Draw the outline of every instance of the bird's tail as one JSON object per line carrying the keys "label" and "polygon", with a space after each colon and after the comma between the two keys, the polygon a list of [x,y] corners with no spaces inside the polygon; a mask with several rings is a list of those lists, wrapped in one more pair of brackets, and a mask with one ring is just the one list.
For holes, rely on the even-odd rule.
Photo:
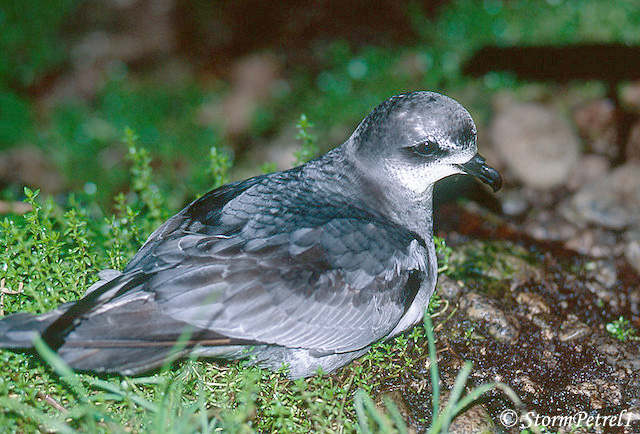
{"label": "bird's tail", "polygon": [[40,335],[66,310],[62,308],[58,308],[42,315],[36,315],[28,313],[17,313],[0,319],[0,348],[17,349],[28,349],[33,348],[33,341],[35,337]]}
{"label": "bird's tail", "polygon": [[[70,302],[64,304],[53,310],[41,315],[36,315],[29,313],[16,313],[0,319],[0,348],[15,349],[29,349],[33,348],[33,341],[36,336],[42,336],[48,328],[60,318],[74,303]],[[107,283],[122,275],[118,270],[106,269],[98,273],[99,280],[87,289],[86,295],[102,287]]]}

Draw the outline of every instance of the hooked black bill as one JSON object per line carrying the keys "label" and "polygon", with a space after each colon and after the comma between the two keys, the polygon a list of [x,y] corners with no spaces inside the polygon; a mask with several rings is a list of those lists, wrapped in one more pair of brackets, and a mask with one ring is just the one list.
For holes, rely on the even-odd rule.
{"label": "hooked black bill", "polygon": [[476,154],[472,159],[465,163],[457,166],[462,170],[462,172],[476,177],[485,183],[491,186],[494,192],[498,191],[502,185],[502,179],[497,170],[487,165],[485,159],[480,154]]}

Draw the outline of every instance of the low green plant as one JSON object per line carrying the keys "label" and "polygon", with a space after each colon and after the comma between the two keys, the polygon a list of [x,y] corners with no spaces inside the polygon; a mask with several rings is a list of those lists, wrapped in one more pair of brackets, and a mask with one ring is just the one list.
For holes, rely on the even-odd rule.
{"label": "low green plant", "polygon": [[132,163],[131,170],[132,179],[131,182],[132,190],[137,196],[141,208],[149,220],[149,223],[155,227],[167,218],[163,198],[157,185],[152,181],[151,156],[148,150],[138,145],[139,136],[130,128],[126,127],[122,140],[128,149],[128,159]]}
{"label": "low green plant", "polygon": [[316,143],[317,137],[310,132],[314,125],[309,120],[305,114],[301,114],[296,126],[298,130],[298,134],[295,137],[301,141],[301,148],[293,153],[296,159],[296,166],[305,163],[313,158],[318,154],[319,150]]}
{"label": "low green plant", "polygon": [[[28,353],[0,350],[0,424],[5,432],[33,432],[39,430],[65,432],[155,432],[168,431],[173,433],[212,432],[221,429],[237,432],[251,432],[250,421],[255,399],[249,392],[263,371],[256,368],[230,370],[211,368],[206,375],[202,373],[207,364],[190,360],[168,365],[150,377],[136,378],[75,373],[40,340],[34,345],[44,364]],[[168,214],[166,202],[156,186],[151,168],[150,152],[140,146],[137,135],[131,130],[126,130],[124,140],[130,150],[132,195],[119,194],[115,201],[115,214],[101,221],[93,218],[85,202],[70,197],[67,206],[74,206],[66,211],[50,198],[43,201],[38,192],[25,188],[24,193],[32,211],[20,216],[9,216],[0,221],[0,267],[2,274],[3,310],[7,312],[43,312],[80,297],[95,277],[96,270],[107,267],[121,269],[154,227],[155,222]],[[217,415],[211,413],[210,396],[204,392],[206,378],[214,378],[224,371],[233,371],[229,382],[224,382],[226,391],[236,395],[218,408],[226,410]],[[239,384],[234,393],[229,383]],[[225,173],[226,168],[219,168],[218,173]]]}
{"label": "low green plant", "polygon": [[229,182],[229,177],[228,172],[232,165],[231,158],[228,153],[221,151],[217,146],[212,146],[210,149],[209,158],[210,162],[208,171],[212,179],[212,184],[211,189],[215,189]]}
{"label": "low green plant", "polygon": [[628,339],[631,340],[640,340],[640,336],[637,330],[632,326],[630,321],[621,316],[619,318],[611,322],[606,324],[606,330],[617,339],[624,341]]}
{"label": "low green plant", "polygon": [[273,172],[277,171],[277,164],[274,162],[264,162],[260,167],[260,172],[264,174],[272,173]]}
{"label": "low green plant", "polygon": [[453,251],[451,247],[447,246],[445,239],[434,235],[434,242],[436,250],[436,254],[438,261],[438,273],[443,273],[447,274],[449,270],[450,262],[450,258]]}

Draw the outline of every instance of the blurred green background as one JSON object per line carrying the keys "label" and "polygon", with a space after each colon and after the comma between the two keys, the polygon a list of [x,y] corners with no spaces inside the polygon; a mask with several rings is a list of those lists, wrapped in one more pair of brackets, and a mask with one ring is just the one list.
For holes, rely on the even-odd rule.
{"label": "blurred green background", "polygon": [[205,1],[179,2],[172,0],[148,1],[4,0],[0,7],[0,177],[3,200],[21,199],[23,184],[59,195],[74,191],[90,196],[101,208],[110,208],[115,193],[128,190],[127,150],[121,139],[125,127],[130,127],[140,136],[140,144],[150,150],[160,190],[166,191],[174,210],[213,184],[207,171],[209,150],[214,146],[234,161],[231,180],[259,173],[262,166],[284,168],[294,163],[295,121],[305,112],[314,126],[322,152],[341,143],[370,108],[395,93],[425,88],[446,93],[460,100],[480,122],[489,114],[488,95],[503,87],[516,87],[520,84],[508,74],[490,73],[478,80],[462,76],[461,66],[479,47],[590,42],[639,43],[640,9],[637,1],[577,0],[512,0],[409,2],[315,2]]}

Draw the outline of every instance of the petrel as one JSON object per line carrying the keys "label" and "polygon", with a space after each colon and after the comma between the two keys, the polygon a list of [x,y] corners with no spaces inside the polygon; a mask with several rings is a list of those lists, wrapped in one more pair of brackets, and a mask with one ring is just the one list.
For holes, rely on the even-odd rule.
{"label": "petrel", "polygon": [[155,230],[122,271],[101,273],[102,280],[91,287],[83,298],[42,315],[19,313],[0,320],[0,348],[31,348],[37,334],[73,369],[134,375],[160,366],[172,352],[226,359],[252,358],[252,362],[276,370],[287,364],[290,378],[309,377],[318,371],[331,372],[365,353],[373,343],[398,335],[420,321],[436,284],[437,262],[433,239],[432,193],[435,182],[456,172],[475,176],[497,190],[502,178],[477,152],[475,124],[467,110],[451,98],[434,92],[420,91],[391,97],[373,110],[342,145],[301,166],[228,184],[201,196]]}

